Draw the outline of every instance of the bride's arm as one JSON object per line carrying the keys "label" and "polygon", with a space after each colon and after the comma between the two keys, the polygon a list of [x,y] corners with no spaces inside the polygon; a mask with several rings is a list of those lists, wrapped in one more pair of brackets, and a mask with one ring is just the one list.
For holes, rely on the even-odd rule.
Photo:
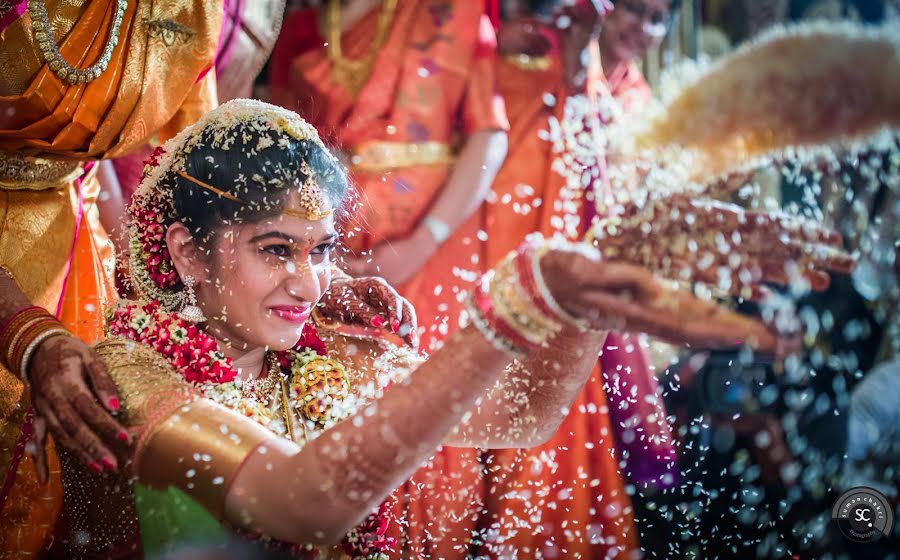
{"label": "bride's arm", "polygon": [[[378,400],[322,434],[302,449],[273,435],[254,422],[210,401],[197,398],[161,357],[146,346],[117,342],[98,347],[124,397],[126,425],[139,427],[133,470],[144,483],[160,487],[177,486],[202,503],[206,508],[232,524],[291,542],[336,543],[435,451],[487,390],[500,380],[513,358],[495,338],[502,331],[508,342],[529,337],[533,349],[545,340],[538,316],[511,315],[479,306],[492,320],[486,328],[481,322],[454,335],[407,379],[392,386]],[[717,320],[716,308],[704,308],[703,319],[683,320],[687,307],[660,309],[660,290],[649,272],[627,265],[603,263],[595,255],[576,250],[549,252],[540,265],[555,272],[552,293],[569,314],[592,319],[591,327],[604,327],[606,317],[617,317],[627,326],[653,333],[669,329],[682,340],[733,341],[737,332],[750,333],[758,340],[772,337],[760,323],[724,329],[728,321]],[[503,297],[495,301],[505,306],[516,302]],[[572,356],[571,349],[560,347],[563,356]],[[587,376],[587,356],[583,356],[583,375]],[[498,291],[511,284],[497,284]]]}
{"label": "bride's arm", "polygon": [[453,446],[490,448],[533,447],[544,443],[555,433],[592,371],[606,336],[606,332],[591,331],[583,333],[571,329],[562,333],[549,343],[548,347],[516,360],[508,366],[503,377],[478,399],[476,405],[463,421],[444,441],[445,445]]}
{"label": "bride's arm", "polygon": [[141,426],[132,469],[140,481],[155,487],[177,486],[204,505],[208,510],[232,524],[290,542],[331,544],[338,542],[426,460],[482,393],[499,379],[512,357],[486,341],[477,330],[468,328],[452,337],[445,347],[418,368],[415,375],[387,390],[382,398],[332,428],[301,449],[237,413],[193,394],[188,386],[171,373],[163,359],[147,347],[123,342],[104,343],[98,349],[123,393],[126,419],[129,426]]}
{"label": "bride's arm", "polygon": [[443,349],[436,352],[405,381],[391,386],[380,399],[329,430],[299,450],[293,445],[272,441],[250,454],[237,472],[226,499],[226,518],[232,522],[292,542],[334,543],[363,519],[433,453],[479,396],[498,380],[511,359],[510,355],[497,349],[471,327],[452,336]]}

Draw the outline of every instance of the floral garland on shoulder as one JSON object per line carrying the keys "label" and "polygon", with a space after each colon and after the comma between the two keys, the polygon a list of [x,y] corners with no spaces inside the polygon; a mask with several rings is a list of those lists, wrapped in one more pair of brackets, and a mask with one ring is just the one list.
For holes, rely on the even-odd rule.
{"label": "floral garland on shoulder", "polygon": [[[282,418],[269,409],[266,398],[246,394],[231,361],[220,349],[217,340],[197,326],[166,310],[160,302],[155,300],[148,302],[125,302],[106,310],[106,333],[108,337],[121,338],[148,345],[168,360],[184,379],[200,390],[204,396],[245,415],[282,437],[286,437],[287,429]],[[318,335],[314,325],[310,323],[304,326],[301,340],[291,350],[275,353],[275,364],[279,371],[268,373],[286,376],[291,397],[295,406],[307,420],[327,428],[350,414],[350,384],[346,371],[340,363],[328,357],[325,343]],[[341,543],[343,550],[355,560],[386,560],[396,544],[394,539],[385,535],[391,520],[390,501],[386,501],[359,526],[351,531]]]}

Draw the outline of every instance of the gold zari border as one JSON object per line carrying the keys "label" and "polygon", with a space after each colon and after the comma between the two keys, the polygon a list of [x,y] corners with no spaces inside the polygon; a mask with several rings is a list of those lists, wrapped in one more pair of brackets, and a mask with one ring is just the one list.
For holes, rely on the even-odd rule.
{"label": "gold zari border", "polygon": [[78,178],[82,173],[81,162],[69,160],[58,160],[23,156],[19,154],[0,151],[0,189],[15,190],[43,190],[62,186]]}
{"label": "gold zari border", "polygon": [[351,159],[351,165],[354,170],[375,173],[416,166],[426,165],[449,164],[453,163],[455,159],[452,148],[445,142],[431,141],[407,143],[403,142],[377,141],[371,141],[363,144],[354,150]]}

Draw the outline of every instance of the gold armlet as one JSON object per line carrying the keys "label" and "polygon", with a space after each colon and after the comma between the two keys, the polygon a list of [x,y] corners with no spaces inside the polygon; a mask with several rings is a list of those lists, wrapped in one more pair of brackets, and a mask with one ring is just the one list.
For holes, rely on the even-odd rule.
{"label": "gold armlet", "polygon": [[122,399],[123,409],[119,420],[137,433],[131,470],[141,482],[157,488],[175,486],[194,498],[214,515],[222,518],[226,496],[235,473],[249,453],[262,442],[276,436],[252,420],[208,400],[201,399],[193,388],[181,378],[164,357],[148,346],[130,341],[113,339],[96,345],[97,353],[104,361]]}
{"label": "gold armlet", "polygon": [[140,480],[155,487],[175,486],[188,494],[220,520],[224,517],[225,500],[236,473],[250,453],[265,441],[274,438],[273,434],[255,422],[227,408],[207,400],[196,400],[178,409],[155,429],[136,458],[136,472]]}

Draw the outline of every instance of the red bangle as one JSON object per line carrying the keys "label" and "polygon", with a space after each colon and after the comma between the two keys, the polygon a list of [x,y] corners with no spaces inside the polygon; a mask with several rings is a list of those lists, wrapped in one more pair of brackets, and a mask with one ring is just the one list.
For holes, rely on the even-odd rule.
{"label": "red bangle", "polygon": [[515,262],[518,273],[523,286],[529,295],[531,302],[544,314],[558,320],[562,319],[548,306],[543,296],[538,289],[532,271],[532,261],[534,258],[534,248],[531,244],[523,245],[517,252]]}
{"label": "red bangle", "polygon": [[49,331],[65,331],[64,326],[52,315],[41,307],[33,306],[18,312],[4,323],[3,328],[0,332],[0,356],[9,370],[22,376],[24,372],[22,371],[23,361],[28,350],[32,350],[33,343],[41,337],[46,338]]}
{"label": "red bangle", "polygon": [[22,320],[27,316],[29,312],[36,311],[45,311],[40,306],[31,306],[18,311],[9,317],[0,324],[0,342],[7,336],[8,332],[14,321],[18,320]]}

